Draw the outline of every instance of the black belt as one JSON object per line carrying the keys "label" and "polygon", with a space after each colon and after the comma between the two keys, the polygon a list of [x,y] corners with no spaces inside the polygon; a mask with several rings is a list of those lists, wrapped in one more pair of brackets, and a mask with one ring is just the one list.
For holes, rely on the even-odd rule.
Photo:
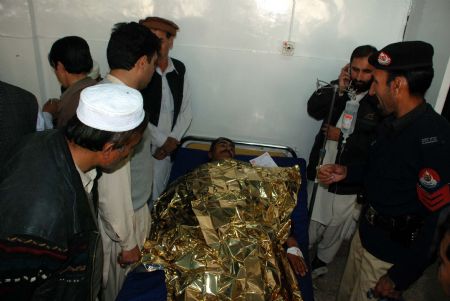
{"label": "black belt", "polygon": [[410,243],[416,239],[419,232],[424,222],[424,218],[419,216],[413,215],[389,216],[383,215],[377,212],[373,207],[369,205],[365,214],[365,218],[370,225],[381,228],[383,229],[391,234],[391,238],[397,241],[406,242]]}

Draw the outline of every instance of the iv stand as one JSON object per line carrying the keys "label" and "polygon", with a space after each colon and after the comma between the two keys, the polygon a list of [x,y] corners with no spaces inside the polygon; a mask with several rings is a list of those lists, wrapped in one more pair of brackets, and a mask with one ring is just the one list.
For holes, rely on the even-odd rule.
{"label": "iv stand", "polygon": [[[326,153],[325,147],[328,140],[328,133],[329,127],[327,127],[327,131],[323,134],[325,135],[321,149],[319,151],[319,158],[318,163],[316,167],[316,176],[314,182],[313,188],[310,201],[308,215],[310,221],[312,214],[314,207],[317,191],[319,183],[317,178],[317,174],[318,170],[323,163],[324,158]],[[323,89],[332,88],[333,90],[333,94],[331,103],[327,118],[327,123],[329,126],[331,119],[333,110],[336,96],[339,87],[337,84],[333,85],[328,85],[324,87],[320,87],[321,84],[329,84],[323,81],[317,80],[317,87],[316,94],[319,89]]]}
{"label": "iv stand", "polygon": [[[326,144],[328,140],[328,135],[329,127],[328,125],[327,130],[324,134],[325,135],[322,147],[319,152],[319,158],[318,163],[316,167],[316,175],[311,196],[310,201],[308,215],[310,221],[314,207],[317,191],[319,183],[317,177],[317,173],[323,162],[326,152]],[[339,87],[338,84],[331,85],[331,84],[321,80],[317,79],[316,86],[316,93],[319,93],[321,89],[333,89],[333,94],[331,103],[327,118],[327,124],[330,125],[333,110],[336,96]],[[356,91],[351,87],[351,80],[346,91],[351,99],[354,99],[356,96]]]}

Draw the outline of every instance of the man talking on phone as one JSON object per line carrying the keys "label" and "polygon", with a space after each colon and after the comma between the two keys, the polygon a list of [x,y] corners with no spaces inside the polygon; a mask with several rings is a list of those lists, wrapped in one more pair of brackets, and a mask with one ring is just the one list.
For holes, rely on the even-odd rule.
{"label": "man talking on phone", "polygon": [[[313,93],[308,102],[308,112],[310,116],[318,120],[324,120],[321,128],[316,136],[310,155],[307,169],[308,191],[312,191],[321,148],[326,137],[324,164],[328,163],[353,164],[366,161],[369,146],[376,133],[376,127],[382,117],[377,105],[377,97],[367,94],[373,79],[372,74],[373,68],[368,61],[368,56],[378,51],[374,46],[364,45],[354,49],[350,58],[350,62],[342,68],[338,79]],[[353,234],[360,211],[360,205],[357,199],[362,200],[362,185],[335,183],[331,185],[320,184],[318,187],[309,229],[310,245],[311,249],[317,243],[317,252],[312,262],[312,277],[316,278],[327,273],[327,266],[333,259],[340,247],[344,238],[349,238]],[[347,140],[344,149],[341,129],[343,114],[346,104],[352,97],[360,103],[357,115],[354,131]],[[334,107],[330,108],[334,92],[333,85],[338,85]],[[327,124],[327,116],[331,114],[330,124]]]}

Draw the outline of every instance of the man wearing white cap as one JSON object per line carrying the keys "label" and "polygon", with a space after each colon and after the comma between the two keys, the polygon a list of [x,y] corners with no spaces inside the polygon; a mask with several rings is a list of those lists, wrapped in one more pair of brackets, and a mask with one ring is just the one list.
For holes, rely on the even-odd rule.
{"label": "man wearing white cap", "polygon": [[76,114],[64,129],[41,132],[26,136],[12,148],[7,160],[2,162],[0,177],[0,210],[2,217],[0,224],[0,300],[96,300],[100,288],[102,256],[102,251],[96,217],[95,190],[96,167],[106,171],[111,171],[127,158],[140,140],[148,122],[143,109],[143,101],[139,92],[126,86],[110,84],[89,87],[82,91]]}
{"label": "man wearing white cap", "polygon": [[[128,265],[140,260],[140,250],[149,233],[150,225],[150,215],[147,202],[151,194],[153,173],[150,146],[150,132],[146,130],[130,161],[113,173],[103,175],[99,180],[99,223],[104,251],[103,280],[102,300],[115,300],[129,270]],[[107,58],[111,71],[101,83],[113,83],[128,86],[139,90],[145,87],[151,79],[154,72],[156,59],[160,44],[159,39],[147,28],[135,22],[116,24],[112,32],[107,49]]]}

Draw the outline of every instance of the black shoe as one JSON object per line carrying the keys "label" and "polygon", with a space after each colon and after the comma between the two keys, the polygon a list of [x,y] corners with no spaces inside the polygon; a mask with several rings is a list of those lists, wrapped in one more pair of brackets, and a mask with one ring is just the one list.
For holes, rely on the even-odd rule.
{"label": "black shoe", "polygon": [[326,274],[328,271],[327,264],[319,259],[316,255],[312,262],[311,267],[311,271],[312,269],[311,275],[312,279],[315,279]]}

